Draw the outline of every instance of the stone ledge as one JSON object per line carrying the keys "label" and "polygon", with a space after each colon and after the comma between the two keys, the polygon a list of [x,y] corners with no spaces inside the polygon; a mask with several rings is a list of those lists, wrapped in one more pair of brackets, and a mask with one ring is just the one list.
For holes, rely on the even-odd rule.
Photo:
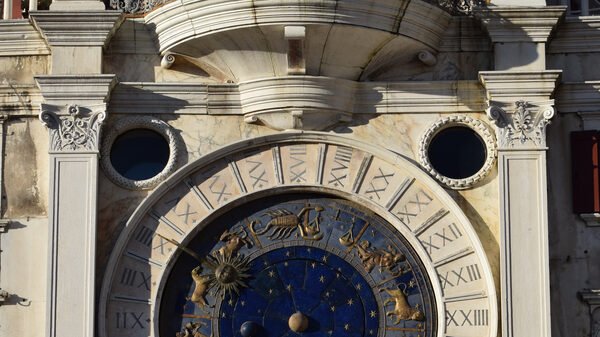
{"label": "stone ledge", "polygon": [[567,53],[590,52],[600,52],[600,16],[590,16],[588,17],[567,17],[564,22],[557,29],[556,35],[549,45],[548,53],[552,54]]}
{"label": "stone ledge", "polygon": [[480,81],[486,89],[487,93],[487,98],[490,102],[490,105],[496,105],[500,107],[511,106],[517,101],[522,100],[533,103],[548,104],[553,104],[552,102],[548,102],[554,93],[556,86],[562,72],[561,70],[547,70],[545,71],[483,71],[479,73]]}
{"label": "stone ledge", "polygon": [[31,11],[30,16],[31,20],[41,33],[51,47],[60,46],[71,46],[75,47],[96,46],[106,46],[112,35],[124,20],[124,17],[120,11],[88,11],[84,12],[64,11]]}
{"label": "stone ledge", "polygon": [[79,104],[84,102],[88,104],[95,104],[108,102],[110,94],[117,81],[116,76],[111,74],[103,74],[101,75],[39,75],[34,77],[44,99],[45,103],[58,105]]}
{"label": "stone ledge", "polygon": [[50,51],[45,41],[40,34],[28,20],[18,19],[20,20],[0,20],[0,56],[14,56],[37,55],[49,55]]}
{"label": "stone ledge", "polygon": [[479,8],[474,11],[475,15],[478,16],[486,27],[493,42],[539,42],[543,43],[547,42],[549,36],[560,17],[564,15],[567,6],[522,7],[514,7],[501,7]]}

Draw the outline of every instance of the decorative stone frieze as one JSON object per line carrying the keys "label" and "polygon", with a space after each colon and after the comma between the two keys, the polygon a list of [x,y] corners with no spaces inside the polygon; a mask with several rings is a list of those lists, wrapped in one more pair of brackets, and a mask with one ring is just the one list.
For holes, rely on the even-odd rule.
{"label": "decorative stone frieze", "polygon": [[80,12],[58,11],[33,11],[28,14],[32,21],[50,46],[106,46],[112,35],[118,28],[124,19],[120,11],[90,11]]}
{"label": "decorative stone frieze", "polygon": [[547,42],[549,36],[560,17],[564,15],[566,8],[565,6],[545,6],[535,7],[499,6],[497,7],[481,7],[474,10],[474,14],[479,17],[487,29],[493,42]]}
{"label": "decorative stone frieze", "polygon": [[524,101],[517,101],[513,112],[509,113],[500,107],[492,106],[487,109],[486,112],[489,118],[494,121],[497,127],[497,133],[498,143],[500,148],[526,148],[537,147],[544,148],[546,145],[546,128],[554,114],[554,108],[549,105],[538,107]]}
{"label": "decorative stone frieze", "polygon": [[[426,130],[419,142],[419,152],[418,154],[420,163],[426,171],[441,183],[450,188],[459,190],[472,187],[488,175],[493,167],[497,155],[496,146],[496,140],[492,132],[483,122],[464,115],[456,115],[442,118],[441,118]],[[429,145],[436,134],[445,129],[454,126],[464,126],[468,127],[476,132],[485,144],[486,152],[486,158],[484,163],[480,170],[472,176],[462,179],[455,179],[447,177],[439,173],[432,165],[429,159],[428,152]]]}
{"label": "decorative stone frieze", "polygon": [[97,151],[101,127],[106,115],[102,105],[100,110],[95,111],[80,107],[76,105],[71,105],[66,107],[68,114],[62,116],[50,109],[55,109],[58,107],[42,104],[41,111],[39,117],[40,121],[50,129],[50,152],[71,151]]}

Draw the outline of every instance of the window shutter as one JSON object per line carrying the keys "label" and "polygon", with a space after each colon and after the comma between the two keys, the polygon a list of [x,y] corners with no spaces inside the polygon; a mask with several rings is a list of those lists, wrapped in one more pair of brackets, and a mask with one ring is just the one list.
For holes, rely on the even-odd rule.
{"label": "window shutter", "polygon": [[600,213],[600,186],[599,163],[599,155],[598,142],[600,135],[599,131],[578,131],[571,133],[572,174],[573,194],[573,211],[578,214],[587,213]]}

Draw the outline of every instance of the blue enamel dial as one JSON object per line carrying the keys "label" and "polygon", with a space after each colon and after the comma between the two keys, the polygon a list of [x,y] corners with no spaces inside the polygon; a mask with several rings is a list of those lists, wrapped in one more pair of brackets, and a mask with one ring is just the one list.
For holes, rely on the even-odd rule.
{"label": "blue enamel dial", "polygon": [[[262,327],[260,336],[268,337],[291,336],[329,336],[336,337],[353,336],[360,337],[365,330],[370,336],[377,336],[379,325],[379,313],[377,301],[368,283],[356,269],[341,258],[326,251],[312,247],[294,246],[287,248],[281,248],[266,253],[252,261],[250,270],[254,277],[248,288],[238,296],[227,296],[221,306],[221,318],[219,322],[220,334],[224,336],[239,336],[239,327],[246,321],[253,321]],[[307,317],[309,323],[307,329],[301,333],[292,331],[289,326],[289,319],[295,312],[300,312]]]}
{"label": "blue enamel dial", "polygon": [[257,201],[235,209],[208,224],[197,236],[184,247],[171,272],[162,297],[160,317],[160,337],[285,337],[289,336],[326,337],[434,337],[436,312],[433,292],[421,262],[405,239],[388,223],[367,209],[345,200],[316,196],[285,195]]}

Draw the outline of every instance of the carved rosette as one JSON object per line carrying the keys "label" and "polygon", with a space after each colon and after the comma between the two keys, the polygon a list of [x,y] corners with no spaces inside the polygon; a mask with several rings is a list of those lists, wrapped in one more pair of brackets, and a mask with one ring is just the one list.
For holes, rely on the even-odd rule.
{"label": "carved rosette", "polygon": [[68,115],[60,115],[53,111],[49,110],[43,104],[39,117],[40,121],[50,129],[50,151],[68,152],[71,151],[98,151],[98,145],[100,136],[101,126],[106,116],[105,110],[88,112],[83,114],[83,109],[76,105],[70,105],[66,107]]}
{"label": "carved rosette", "polygon": [[524,101],[516,101],[514,112],[510,113],[497,106],[490,106],[486,111],[489,118],[495,121],[499,148],[529,148],[527,147],[544,148],[546,145],[546,128],[554,114],[554,109],[551,105],[540,106],[536,106]]}

